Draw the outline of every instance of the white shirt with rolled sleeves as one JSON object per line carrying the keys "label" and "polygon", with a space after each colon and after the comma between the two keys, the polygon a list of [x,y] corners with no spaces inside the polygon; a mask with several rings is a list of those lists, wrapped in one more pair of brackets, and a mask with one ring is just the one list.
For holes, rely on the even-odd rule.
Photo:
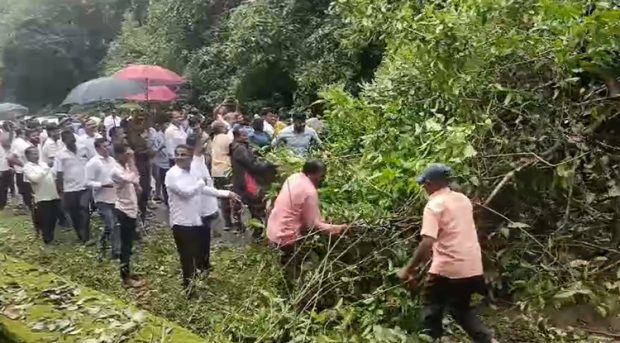
{"label": "white shirt with rolled sleeves", "polygon": [[190,171],[181,168],[175,165],[170,169],[166,175],[165,182],[169,197],[170,219],[170,226],[176,225],[194,227],[202,226],[201,213],[202,204],[201,199],[202,194],[214,197],[229,197],[231,192],[223,190],[218,190],[211,186],[206,185],[204,181],[191,174]]}
{"label": "white shirt with rolled sleeves", "polygon": [[[206,186],[214,187],[213,181],[206,165],[205,159],[204,155],[200,156],[194,156],[190,168],[190,174],[196,177],[196,178],[205,182]],[[219,210],[218,201],[216,196],[210,195],[204,193],[200,196],[202,204],[200,209],[200,213],[201,217],[209,216],[215,214]]]}
{"label": "white shirt with rolled sleeves", "polygon": [[28,162],[23,167],[24,179],[31,183],[33,190],[35,202],[48,201],[59,199],[59,196],[56,187],[55,178],[55,174],[52,168],[51,168],[46,164],[42,162],[36,163]]}
{"label": "white shirt with rolled sleeves", "polygon": [[81,155],[78,148],[78,155],[65,148],[56,155],[54,166],[56,173],[63,172],[63,192],[72,192],[81,191],[86,189],[86,166],[87,160],[85,155]]}
{"label": "white shirt with rolled sleeves", "polygon": [[110,204],[115,204],[117,199],[117,195],[115,187],[102,187],[102,185],[109,184],[113,184],[112,175],[117,163],[112,157],[105,158],[98,154],[89,160],[86,165],[87,186],[91,188],[93,192],[94,199],[96,203],[100,202]]}
{"label": "white shirt with rolled sleeves", "polygon": [[170,124],[165,131],[165,143],[168,155],[172,159],[175,155],[175,150],[178,145],[185,144],[188,136],[186,132],[181,128],[173,124]]}
{"label": "white shirt with rolled sleeves", "polygon": [[[20,137],[16,137],[13,141],[11,145],[11,149],[10,153],[15,155],[24,165],[27,161],[25,157],[25,150],[30,147],[34,146],[33,144]],[[23,173],[23,167],[16,165],[14,167],[16,173],[21,174]]]}

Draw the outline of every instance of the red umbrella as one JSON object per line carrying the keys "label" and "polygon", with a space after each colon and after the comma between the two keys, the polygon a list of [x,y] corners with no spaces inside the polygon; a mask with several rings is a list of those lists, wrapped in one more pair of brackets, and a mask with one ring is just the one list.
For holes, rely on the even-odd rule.
{"label": "red umbrella", "polygon": [[159,66],[153,65],[139,65],[131,64],[124,68],[114,74],[115,78],[135,80],[145,80],[147,84],[166,85],[177,85],[185,83],[185,79],[174,72]]}
{"label": "red umbrella", "polygon": [[171,102],[177,99],[177,94],[165,86],[153,86],[148,88],[148,94],[139,94],[131,95],[125,98],[127,100],[146,102]]}

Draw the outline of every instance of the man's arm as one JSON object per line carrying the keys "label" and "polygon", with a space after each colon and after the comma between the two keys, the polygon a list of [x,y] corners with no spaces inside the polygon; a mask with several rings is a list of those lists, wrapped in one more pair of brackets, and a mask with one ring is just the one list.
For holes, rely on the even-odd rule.
{"label": "man's arm", "polygon": [[176,177],[170,172],[166,174],[165,182],[166,188],[169,193],[173,193],[178,196],[182,198],[190,198],[201,192],[205,185],[204,181],[200,180],[196,183],[188,184],[182,183],[177,180]]}
{"label": "man's arm", "polygon": [[410,279],[414,270],[422,264],[428,261],[431,255],[433,245],[439,234],[439,216],[441,212],[441,207],[437,205],[432,207],[428,205],[424,208],[421,231],[422,239],[418,247],[415,251],[413,256],[407,265],[398,272],[398,277],[405,281]]}
{"label": "man's arm", "polygon": [[[330,224],[323,221],[320,211],[319,203],[317,194],[309,195],[303,205],[302,212],[302,219],[305,227],[318,230],[319,232],[331,235],[335,235],[339,234],[346,229],[348,225],[340,225]],[[288,184],[284,185],[288,187]]]}
{"label": "man's arm", "polygon": [[64,189],[64,176],[62,162],[60,158],[57,153],[57,155],[54,160],[54,169],[56,172],[56,181],[57,191],[61,194],[63,193]]}

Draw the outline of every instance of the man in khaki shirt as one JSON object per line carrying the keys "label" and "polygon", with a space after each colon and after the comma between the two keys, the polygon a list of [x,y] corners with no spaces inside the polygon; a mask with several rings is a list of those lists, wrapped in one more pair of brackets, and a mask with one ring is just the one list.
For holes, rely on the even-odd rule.
{"label": "man in khaki shirt", "polygon": [[[228,129],[225,123],[216,120],[212,125],[213,139],[211,144],[212,156],[212,175],[214,182],[214,186],[218,189],[225,189],[230,183],[231,164],[230,149],[230,145],[233,141],[228,133]],[[227,199],[220,199],[220,206],[226,227],[229,228],[232,226],[230,201]]]}

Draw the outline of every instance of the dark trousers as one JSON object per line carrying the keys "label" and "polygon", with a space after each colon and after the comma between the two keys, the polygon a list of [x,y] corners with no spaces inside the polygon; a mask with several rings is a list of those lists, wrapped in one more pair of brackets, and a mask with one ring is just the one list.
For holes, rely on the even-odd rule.
{"label": "dark trousers", "polygon": [[9,191],[11,195],[11,196],[15,196],[16,192],[15,191],[15,173],[13,169],[11,169],[9,170],[10,174]]}
{"label": "dark trousers", "polygon": [[11,170],[8,170],[0,172],[0,210],[4,209],[6,206],[8,197],[8,193],[10,186],[13,181],[13,174]]}
{"label": "dark trousers", "polygon": [[175,225],[172,229],[174,238],[179,256],[182,270],[183,280],[183,286],[186,288],[190,286],[191,281],[195,275],[198,268],[203,267],[204,269],[204,254],[202,246],[204,243],[203,235],[204,237],[204,231],[202,226],[185,226]]}
{"label": "dark trousers", "polygon": [[[230,199],[226,198],[219,199],[220,207],[226,227],[232,227],[232,221],[231,216],[232,212]],[[214,177],[213,179],[215,188],[222,190],[225,190],[230,184],[230,179],[226,177]]]}
{"label": "dark trousers", "polygon": [[165,204],[168,205],[168,196],[167,189],[165,183],[165,178],[167,173],[169,169],[158,167],[158,181],[161,185],[162,194],[163,198]]}
{"label": "dark trousers", "polygon": [[16,173],[16,182],[18,191],[21,196],[24,203],[29,210],[32,210],[33,201],[32,189],[30,183],[24,182],[24,173]]}
{"label": "dark trousers", "polygon": [[442,320],[447,311],[472,339],[476,343],[490,343],[492,340],[492,334],[482,323],[475,310],[470,304],[472,295],[477,293],[480,294],[485,294],[485,286],[483,277],[481,276],[459,279],[451,279],[437,275],[430,274],[427,284],[424,289],[424,303],[423,318],[425,333],[435,339],[439,339],[443,334],[443,329]]}
{"label": "dark trousers", "polygon": [[201,255],[203,256],[202,261],[198,266],[198,270],[199,269],[207,271],[210,269],[210,261],[211,241],[211,237],[212,225],[213,221],[217,219],[218,215],[217,211],[214,215],[206,216],[201,218],[203,224],[203,228],[200,235],[201,239]]}
{"label": "dark trousers", "polygon": [[75,231],[80,241],[86,243],[90,238],[90,216],[89,211],[90,193],[87,189],[82,191],[68,192],[63,193],[64,205],[71,219]]}
{"label": "dark trousers", "polygon": [[58,217],[58,213],[61,211],[60,200],[56,199],[56,200],[45,201],[41,201],[36,203],[36,215],[38,219],[39,225],[42,235],[43,241],[45,244],[49,244],[53,242],[55,228]]}
{"label": "dark trousers", "polygon": [[148,202],[151,192],[151,174],[150,165],[151,165],[149,157],[145,155],[136,155],[136,167],[137,167],[140,179],[140,186],[142,190],[141,194],[138,194],[138,204],[140,211],[140,219],[144,222],[146,217],[147,207]]}
{"label": "dark trousers", "polygon": [[115,208],[115,211],[120,228],[120,248],[121,252],[120,257],[120,275],[123,280],[127,279],[130,275],[130,260],[133,246],[133,242],[135,238],[136,224],[136,218],[132,218],[123,212]]}

